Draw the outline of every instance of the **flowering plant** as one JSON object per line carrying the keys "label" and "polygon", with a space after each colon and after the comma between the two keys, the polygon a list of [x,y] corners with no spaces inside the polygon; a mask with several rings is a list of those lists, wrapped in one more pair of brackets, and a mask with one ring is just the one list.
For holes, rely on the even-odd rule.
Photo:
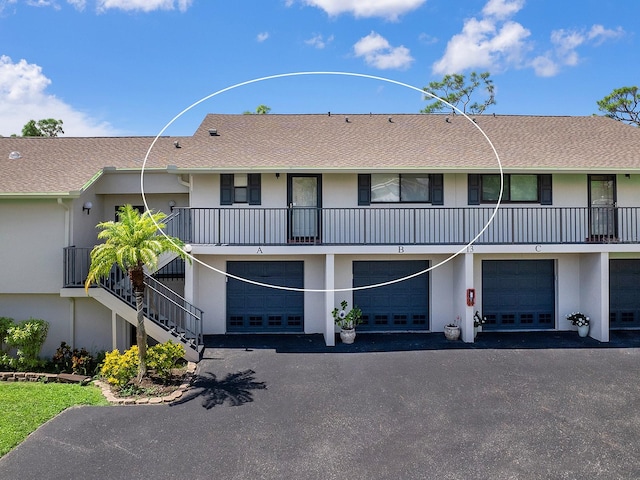
{"label": "flowering plant", "polygon": [[347,311],[347,302],[343,300],[340,305],[342,307],[339,309],[335,307],[331,313],[334,319],[335,324],[344,329],[352,329],[361,322],[362,312],[356,305],[351,310]]}
{"label": "flowering plant", "polygon": [[455,320],[455,321],[446,325],[446,327],[452,327],[450,328],[459,327],[460,320],[460,316],[458,315]]}
{"label": "flowering plant", "polygon": [[573,312],[573,313],[566,315],[566,319],[572,323],[572,325],[579,326],[584,326],[589,325],[590,321],[590,318],[584,314],[580,312]]}
{"label": "flowering plant", "polygon": [[486,317],[481,317],[478,311],[476,311],[474,315],[474,327],[479,327],[485,323],[486,323]]}

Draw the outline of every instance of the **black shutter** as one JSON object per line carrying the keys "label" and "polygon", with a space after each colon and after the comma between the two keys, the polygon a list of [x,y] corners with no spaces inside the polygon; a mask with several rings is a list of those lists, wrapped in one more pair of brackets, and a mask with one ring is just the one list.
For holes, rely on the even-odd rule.
{"label": "black shutter", "polygon": [[220,205],[232,205],[234,200],[234,174],[220,174]]}
{"label": "black shutter", "polygon": [[444,205],[443,184],[443,174],[430,174],[431,201],[432,205]]}
{"label": "black shutter", "polygon": [[358,174],[358,205],[370,205],[371,199],[371,174]]}
{"label": "black shutter", "polygon": [[251,205],[261,205],[261,174],[248,174],[248,203]]}
{"label": "black shutter", "polygon": [[540,204],[545,205],[552,205],[552,175],[550,174],[538,175],[539,180],[540,190]]}
{"label": "black shutter", "polygon": [[481,198],[481,175],[477,174],[468,174],[468,205],[479,205]]}

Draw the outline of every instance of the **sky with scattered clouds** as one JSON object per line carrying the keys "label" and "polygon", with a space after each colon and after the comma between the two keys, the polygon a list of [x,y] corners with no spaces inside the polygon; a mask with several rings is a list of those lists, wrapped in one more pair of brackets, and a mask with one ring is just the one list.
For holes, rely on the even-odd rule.
{"label": "sky with scattered clouds", "polygon": [[489,112],[517,115],[590,115],[598,112],[596,102],[615,88],[640,84],[639,0],[633,0],[341,0],[0,0],[0,135],[18,134],[29,119],[62,118],[66,136],[156,135],[182,111],[214,93],[226,90],[194,106],[173,122],[165,134],[191,135],[207,112],[241,113],[266,103],[273,113],[417,113],[426,103],[423,95],[414,90],[372,78],[321,74],[280,77],[257,82],[251,80],[297,72],[347,72],[383,78],[420,88],[450,73],[490,72],[495,85],[497,103]]}

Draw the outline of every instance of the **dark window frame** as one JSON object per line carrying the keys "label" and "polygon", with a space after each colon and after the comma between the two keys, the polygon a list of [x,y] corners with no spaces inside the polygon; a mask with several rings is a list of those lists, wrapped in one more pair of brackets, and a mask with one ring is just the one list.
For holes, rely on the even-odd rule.
{"label": "dark window frame", "polygon": [[358,174],[358,204],[361,205],[404,204],[420,204],[443,205],[443,178],[442,174],[404,174],[405,176],[418,177],[423,177],[428,178],[428,183],[427,200],[420,201],[412,200],[402,200],[402,173],[386,173],[389,175],[398,175],[399,201],[376,201],[372,199],[372,185],[371,174]]}
{"label": "dark window frame", "polygon": [[[523,174],[504,174],[504,182],[503,195],[501,203],[508,204],[529,204],[552,205],[552,178],[551,174],[521,173]],[[485,177],[499,177],[499,174],[468,174],[468,205],[491,204],[496,204],[498,199],[486,199],[484,196],[484,181]],[[511,178],[518,176],[535,176],[537,181],[535,200],[511,200]]]}
{"label": "dark window frame", "polygon": [[[261,174],[251,173],[247,173],[247,186],[235,186],[235,174],[220,174],[220,205],[246,204],[251,205],[261,205]],[[236,192],[241,191],[247,192],[243,199],[239,200]]]}

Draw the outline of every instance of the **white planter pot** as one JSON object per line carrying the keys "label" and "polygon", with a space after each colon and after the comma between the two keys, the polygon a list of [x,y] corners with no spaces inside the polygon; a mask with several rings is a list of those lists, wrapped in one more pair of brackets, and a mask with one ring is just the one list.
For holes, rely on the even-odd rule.
{"label": "white planter pot", "polygon": [[585,337],[588,335],[589,331],[589,325],[585,325],[581,326],[578,326],[578,335],[581,337]]}
{"label": "white planter pot", "polygon": [[446,326],[444,327],[444,331],[445,337],[449,340],[458,340],[460,336],[460,327],[458,326]]}
{"label": "white planter pot", "polygon": [[351,344],[354,342],[356,335],[355,328],[351,328],[353,329],[341,329],[340,334],[341,341],[346,344]]}

